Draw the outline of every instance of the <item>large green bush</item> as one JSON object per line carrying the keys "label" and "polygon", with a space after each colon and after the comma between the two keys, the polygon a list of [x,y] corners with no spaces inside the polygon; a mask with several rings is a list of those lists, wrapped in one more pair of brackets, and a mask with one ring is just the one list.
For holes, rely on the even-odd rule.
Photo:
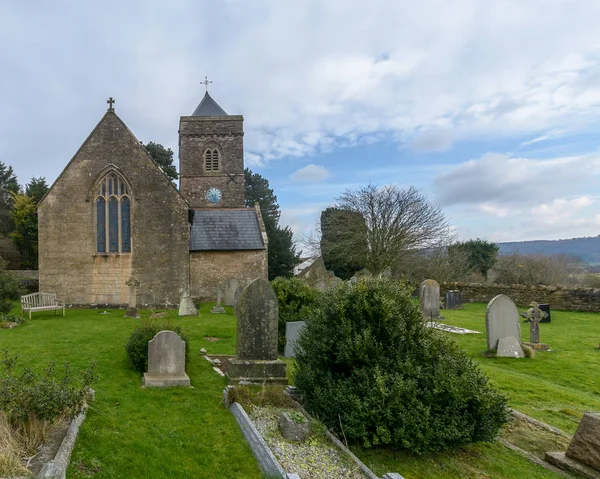
{"label": "large green bush", "polygon": [[296,321],[307,321],[315,312],[318,307],[322,293],[310,287],[303,280],[296,278],[288,278],[278,277],[271,283],[278,299],[279,312],[278,333],[278,347],[281,354],[286,343],[285,331],[287,322]]}
{"label": "large green bush", "polygon": [[337,433],[366,447],[385,445],[419,454],[431,451],[439,451],[478,441],[492,441],[507,418],[504,397],[491,387],[486,376],[457,344],[438,331],[426,327],[416,304],[410,300],[409,288],[388,280],[365,278],[353,285],[344,283],[328,294],[320,313],[310,319],[299,340],[300,350],[296,358],[295,381],[308,409]]}
{"label": "large green bush", "polygon": [[16,373],[17,356],[12,356],[5,350],[3,356],[0,360],[0,410],[8,417],[11,422],[24,422],[34,420],[44,421],[51,423],[62,416],[72,417],[78,413],[84,405],[89,386],[95,378],[94,372],[95,364],[78,375],[74,374],[68,362],[58,371],[55,362],[50,363],[40,375],[27,367],[22,372]]}
{"label": "large green bush", "polygon": [[185,347],[186,365],[189,361],[189,339],[179,326],[172,326],[170,322],[165,323],[161,323],[151,320],[143,320],[132,332],[125,346],[125,349],[130,363],[134,370],[143,373],[147,371],[148,361],[148,342],[159,332],[164,330],[173,331],[178,334],[185,343]]}

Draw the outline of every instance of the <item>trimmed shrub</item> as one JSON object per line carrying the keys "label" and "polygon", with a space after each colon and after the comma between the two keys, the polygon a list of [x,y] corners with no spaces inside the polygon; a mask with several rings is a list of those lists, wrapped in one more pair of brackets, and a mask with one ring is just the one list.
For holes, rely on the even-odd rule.
{"label": "trimmed shrub", "polygon": [[142,373],[147,372],[148,360],[148,343],[158,332],[166,330],[176,332],[185,342],[185,360],[187,365],[189,361],[189,339],[180,326],[172,326],[171,322],[163,323],[159,323],[153,320],[143,320],[132,332],[125,346],[125,348],[130,364],[135,371]]}
{"label": "trimmed shrub", "polygon": [[313,315],[314,315],[322,293],[308,286],[305,282],[298,278],[287,278],[279,277],[271,282],[273,288],[277,296],[279,309],[278,336],[278,348],[280,353],[283,353],[286,342],[285,332],[286,328],[286,323],[292,321],[305,321]]}
{"label": "trimmed shrub", "polygon": [[340,434],[367,447],[386,445],[418,454],[449,449],[478,441],[492,441],[507,419],[506,398],[491,387],[486,376],[457,344],[437,330],[426,328],[418,306],[410,299],[410,289],[400,283],[382,279],[365,278],[354,284],[342,284],[329,293],[319,313],[311,317],[299,339],[300,350],[296,356],[295,383],[305,402],[306,407],[328,427]]}

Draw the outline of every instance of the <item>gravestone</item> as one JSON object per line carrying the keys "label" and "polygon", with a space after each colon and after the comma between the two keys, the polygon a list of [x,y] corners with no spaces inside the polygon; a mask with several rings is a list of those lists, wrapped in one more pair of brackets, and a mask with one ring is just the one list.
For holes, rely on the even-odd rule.
{"label": "gravestone", "polygon": [[238,314],[236,358],[230,359],[227,369],[227,373],[232,382],[246,381],[254,384],[271,383],[278,383],[287,384],[286,371],[286,364],[277,358],[278,330],[278,302],[277,297],[269,282],[262,278],[258,278],[251,282],[242,292],[238,304]]}
{"label": "gravestone", "polygon": [[551,323],[551,315],[550,304],[540,304],[538,305],[539,309],[546,313],[545,315],[540,322],[543,323]]}
{"label": "gravestone", "polygon": [[240,285],[236,290],[234,294],[234,314],[237,318],[238,314],[238,307],[239,299],[243,290],[243,289]]}
{"label": "gravestone", "polygon": [[225,306],[235,306],[235,293],[240,285],[239,281],[235,278],[232,278],[227,281],[225,288],[224,301]]}
{"label": "gravestone", "polygon": [[452,310],[461,309],[463,308],[461,295],[459,290],[448,290],[445,295],[445,309]]}
{"label": "gravestone", "polygon": [[518,340],[514,336],[499,338],[497,349],[497,357],[508,357],[521,358],[525,357],[524,352]]}
{"label": "gravestone", "polygon": [[549,348],[548,345],[540,342],[540,330],[539,325],[546,313],[539,308],[537,303],[533,302],[530,304],[531,308],[527,311],[526,316],[529,320],[530,330],[530,341],[525,344],[532,348],[536,350],[546,350]]}
{"label": "gravestone", "polygon": [[440,287],[438,282],[431,279],[427,279],[421,283],[419,296],[420,300],[420,308],[425,318],[430,319],[440,318]]}
{"label": "gravestone", "polygon": [[129,298],[128,307],[125,314],[125,317],[132,318],[140,318],[137,308],[137,288],[140,284],[139,280],[132,276],[126,282],[126,284],[129,288]]}
{"label": "gravestone", "polygon": [[498,342],[500,338],[513,337],[520,343],[521,334],[519,314],[517,308],[512,300],[506,296],[501,294],[494,297],[488,304],[485,317],[486,323],[486,332],[487,346],[488,350],[496,350],[498,347]]}
{"label": "gravestone", "polygon": [[577,429],[567,449],[566,453],[558,452],[547,452],[545,455],[545,460],[567,471],[578,473],[585,477],[600,477],[600,413],[586,412],[583,416]]}
{"label": "gravestone", "polygon": [[156,334],[152,340],[148,342],[148,372],[144,374],[143,385],[146,387],[151,387],[190,386],[190,380],[185,371],[185,342],[174,331],[161,331]]}
{"label": "gravestone", "polygon": [[217,300],[215,306],[211,309],[211,313],[221,314],[226,312],[222,306],[221,305],[222,296],[221,293],[221,288],[217,288]]}
{"label": "gravestone", "polygon": [[301,331],[306,325],[306,321],[295,321],[291,322],[286,322],[286,343],[284,349],[284,357],[295,357],[295,353],[294,348],[297,340]]}
{"label": "gravestone", "polygon": [[189,287],[186,287],[181,290],[180,302],[178,316],[198,316],[198,312],[192,299],[190,293]]}

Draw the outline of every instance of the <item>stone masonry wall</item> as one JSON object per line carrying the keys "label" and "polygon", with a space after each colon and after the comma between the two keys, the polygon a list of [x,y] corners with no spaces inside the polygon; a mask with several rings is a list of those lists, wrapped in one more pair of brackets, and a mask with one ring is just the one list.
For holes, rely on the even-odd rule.
{"label": "stone masonry wall", "polygon": [[488,302],[498,294],[504,294],[513,300],[517,306],[528,307],[531,302],[545,303],[550,304],[552,309],[572,311],[579,311],[600,312],[600,289],[584,288],[569,288],[558,286],[501,285],[495,284],[466,283],[442,283],[440,286],[442,298],[447,290],[460,290],[463,302]]}
{"label": "stone masonry wall", "polygon": [[[124,305],[130,300],[125,282],[133,275],[141,282],[137,295],[138,305],[172,305],[178,303],[181,288],[186,285],[189,275],[189,237],[188,206],[174,186],[153,161],[140,143],[113,111],[109,111],[104,116],[63,171],[38,207],[40,291],[56,293],[60,300],[76,305],[97,304]],[[124,178],[130,186],[131,206],[131,253],[96,253],[95,207],[96,185],[110,172],[115,172]]]}
{"label": "stone masonry wall", "polygon": [[[180,117],[179,144],[180,172],[180,192],[192,208],[219,207],[244,207],[243,127],[243,117],[231,115],[226,117]],[[204,170],[204,151],[209,148],[218,148],[221,158],[221,170],[216,172]],[[205,197],[207,190],[213,187],[219,188],[222,193],[222,201],[218,204],[214,205],[208,202]]]}
{"label": "stone masonry wall", "polygon": [[193,252],[190,256],[191,294],[194,299],[201,301],[216,301],[217,287],[221,287],[223,293],[227,281],[232,278],[237,279],[242,287],[246,286],[257,277],[268,278],[267,259],[267,250],[249,250],[245,251],[217,251]]}

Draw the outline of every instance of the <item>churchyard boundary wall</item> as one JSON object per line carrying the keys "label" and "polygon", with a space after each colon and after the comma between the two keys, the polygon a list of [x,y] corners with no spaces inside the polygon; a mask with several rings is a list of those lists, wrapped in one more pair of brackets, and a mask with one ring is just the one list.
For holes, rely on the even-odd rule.
{"label": "churchyard boundary wall", "polygon": [[523,285],[511,285],[476,283],[449,282],[440,284],[441,296],[444,297],[447,290],[460,290],[463,302],[482,302],[486,303],[499,294],[503,294],[512,299],[517,306],[524,307],[529,307],[530,303],[534,301],[541,304],[550,304],[552,309],[571,311],[600,312],[600,289],[590,288],[572,288],[561,286]]}

